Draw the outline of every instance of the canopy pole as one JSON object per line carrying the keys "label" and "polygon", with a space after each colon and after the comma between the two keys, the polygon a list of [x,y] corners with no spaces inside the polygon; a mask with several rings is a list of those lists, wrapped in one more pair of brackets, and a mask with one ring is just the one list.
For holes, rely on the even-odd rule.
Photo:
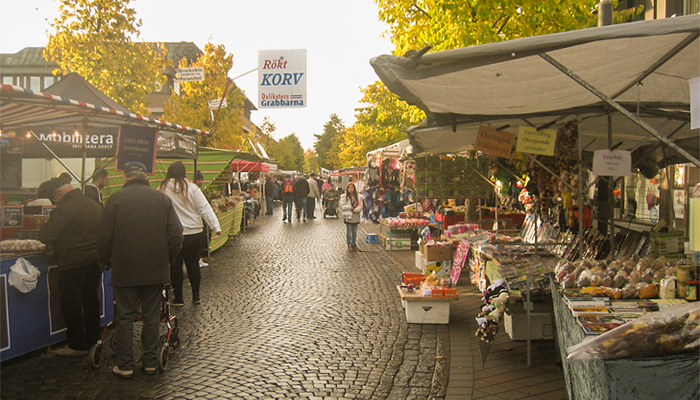
{"label": "canopy pole", "polygon": [[[583,235],[583,197],[584,193],[583,186],[583,167],[582,162],[578,164],[579,180],[578,186],[579,188],[578,199],[578,203],[579,215],[578,222],[579,228],[578,237],[579,247],[578,245],[579,253],[577,259],[579,260],[583,259],[583,248],[584,244]],[[581,134],[581,121],[580,116],[577,115],[577,142],[578,154],[579,160],[582,160],[582,156],[583,150],[581,145],[582,141]]]}
{"label": "canopy pole", "polygon": [[88,121],[87,116],[83,121],[82,145],[82,170],[80,184],[81,182],[81,189],[84,195],[85,192],[86,182],[85,176],[86,174],[86,165],[87,151],[86,142],[88,125]]}
{"label": "canopy pole", "polygon": [[46,148],[46,150],[50,152],[53,156],[66,170],[72,176],[77,180],[79,180],[78,176],[65,164],[57,154],[48,147],[44,142],[39,139],[33,131],[29,130],[29,131],[34,138]]}
{"label": "canopy pole", "polygon": [[[610,254],[612,254],[615,247],[615,219],[614,192],[616,180],[614,176],[609,176],[606,180],[608,187],[608,223],[609,227],[608,228],[610,247]],[[609,109],[607,114],[608,124],[608,138],[609,150],[613,151],[613,128],[612,115]]]}
{"label": "canopy pole", "polygon": [[700,160],[699,160],[658,132],[644,121],[638,118],[612,99],[594,87],[563,65],[546,53],[541,53],[538,55],[563,73],[571,78],[586,89],[622,114],[640,127],[648,132],[662,142],[673,149],[690,162],[700,168]]}

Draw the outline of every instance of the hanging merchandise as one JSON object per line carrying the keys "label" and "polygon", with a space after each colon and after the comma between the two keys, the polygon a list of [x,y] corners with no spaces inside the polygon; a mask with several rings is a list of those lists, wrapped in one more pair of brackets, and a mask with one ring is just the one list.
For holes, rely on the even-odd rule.
{"label": "hanging merchandise", "polygon": [[415,176],[416,186],[414,194],[416,198],[443,199],[486,198],[490,197],[493,191],[493,186],[487,177],[490,163],[490,158],[477,152],[470,152],[463,156],[432,156],[416,159],[415,164],[416,172]]}

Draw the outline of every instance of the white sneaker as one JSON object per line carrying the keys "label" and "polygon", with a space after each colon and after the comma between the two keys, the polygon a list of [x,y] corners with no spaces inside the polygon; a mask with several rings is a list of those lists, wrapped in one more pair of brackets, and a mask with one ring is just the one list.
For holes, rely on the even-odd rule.
{"label": "white sneaker", "polygon": [[200,268],[206,267],[210,265],[209,264],[200,259],[199,264]]}

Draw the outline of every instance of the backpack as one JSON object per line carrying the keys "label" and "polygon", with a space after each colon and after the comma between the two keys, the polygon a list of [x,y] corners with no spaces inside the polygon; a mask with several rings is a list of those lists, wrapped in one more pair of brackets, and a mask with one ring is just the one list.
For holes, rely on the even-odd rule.
{"label": "backpack", "polygon": [[293,182],[289,180],[285,180],[283,188],[283,194],[292,194],[294,191],[294,184]]}

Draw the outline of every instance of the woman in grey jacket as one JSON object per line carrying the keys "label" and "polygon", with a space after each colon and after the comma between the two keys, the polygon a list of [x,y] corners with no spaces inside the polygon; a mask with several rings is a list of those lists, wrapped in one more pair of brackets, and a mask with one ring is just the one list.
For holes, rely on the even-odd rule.
{"label": "woman in grey jacket", "polygon": [[347,184],[346,192],[341,195],[340,204],[340,208],[347,227],[347,243],[349,251],[358,250],[356,243],[357,229],[360,222],[360,217],[363,207],[363,197],[358,194],[354,183],[351,182]]}

